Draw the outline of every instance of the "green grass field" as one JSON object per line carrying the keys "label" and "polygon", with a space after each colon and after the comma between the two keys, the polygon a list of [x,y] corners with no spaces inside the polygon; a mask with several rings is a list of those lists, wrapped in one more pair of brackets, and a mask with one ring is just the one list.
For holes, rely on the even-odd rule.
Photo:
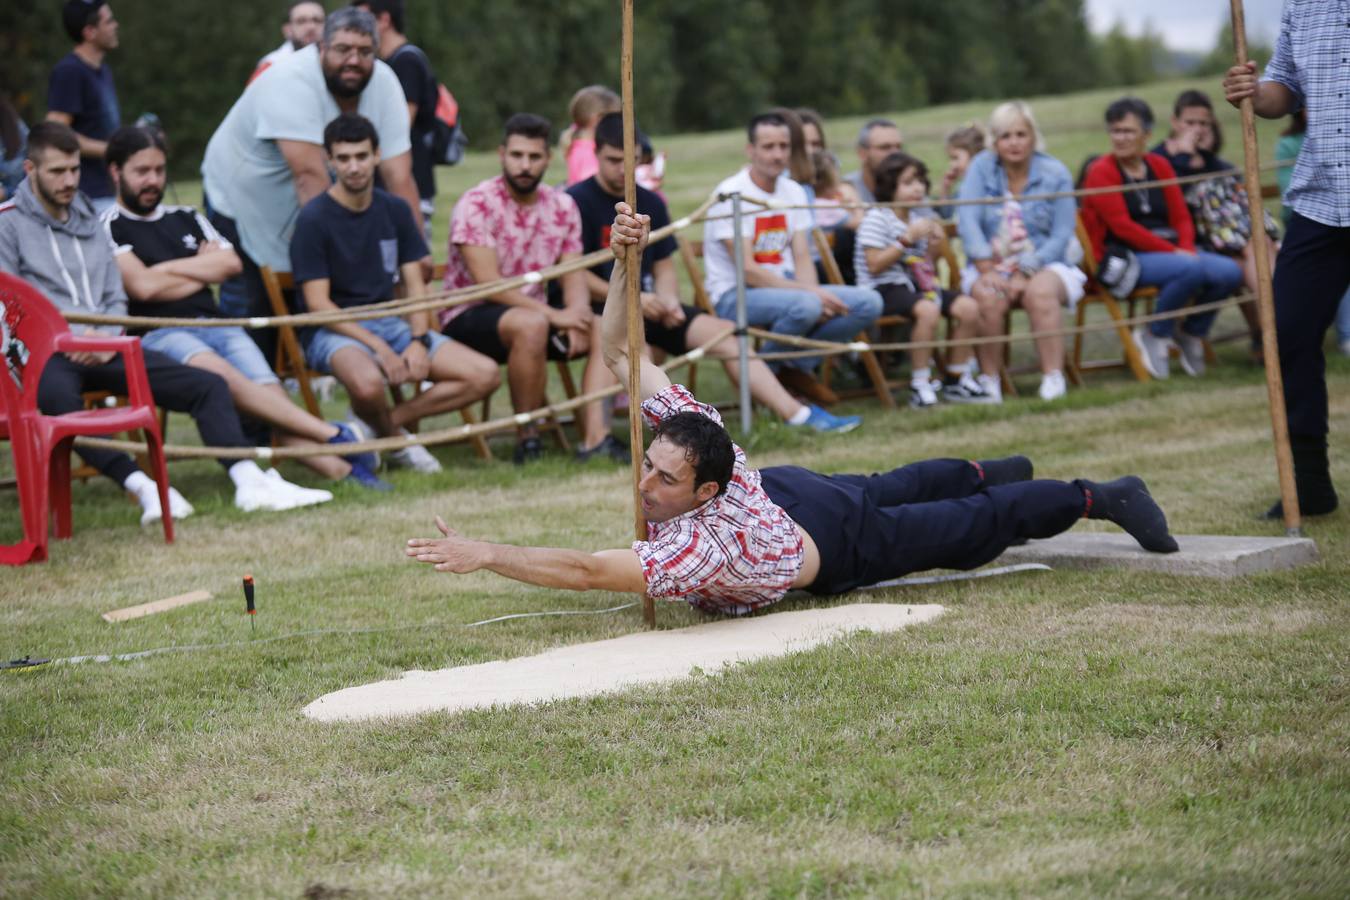
{"label": "green grass field", "polygon": [[[943,603],[949,612],[934,623],[891,635],[860,634],[810,652],[606,697],[372,725],[317,725],[299,711],[320,694],[404,672],[514,657],[641,630],[640,613],[516,620],[466,631],[463,624],[512,612],[608,608],[625,598],[531,589],[490,575],[440,576],[403,559],[403,539],[430,533],[436,513],[476,538],[586,548],[624,545],[632,534],[628,471],[597,463],[581,469],[557,452],[524,471],[453,446],[436,450],[447,470],[437,477],[395,473],[392,496],[339,488],[332,504],[294,513],[242,515],[232,507],[225,477],[213,462],[174,462],[173,481],[198,508],[169,547],[114,487],[99,478],[75,488],[75,538],[53,545],[51,562],[0,572],[0,656],[68,656],[173,646],[229,644],[139,660],[0,671],[0,896],[346,897],[761,896],[1346,896],[1350,891],[1350,610],[1350,520],[1345,511],[1306,524],[1322,560],[1304,569],[1225,582],[1142,574],[1056,572],[864,594],[866,602]],[[1138,385],[1119,373],[1096,375],[1062,402],[883,413],[872,401],[844,404],[868,418],[862,430],[836,438],[797,434],[761,415],[743,444],[758,466],[794,462],[827,471],[871,471],[930,456],[1031,455],[1043,477],[1143,475],[1180,533],[1279,535],[1281,526],[1254,519],[1277,493],[1263,378],[1238,343],[1220,345],[1221,364],[1204,379]],[[690,209],[739,159],[739,134],[659,139],[672,156],[671,197],[677,212]],[[1096,120],[1109,91],[1035,102],[1053,149],[1070,161],[1103,144]],[[1350,486],[1350,360],[1330,359],[1334,478]],[[982,104],[899,115],[909,143],[936,163],[946,127],[988,111]],[[114,626],[100,612],[204,587],[215,600]],[[494,171],[492,157],[476,156],[445,180],[448,193]],[[239,585],[245,571],[259,583],[256,639],[244,614]],[[19,538],[17,502],[0,492],[0,542]],[[703,365],[699,390],[714,401],[731,398],[725,378]],[[704,621],[679,604],[659,607],[660,628]],[[173,416],[170,440],[196,441],[185,416]],[[1160,109],[1180,84],[1140,91]],[[856,122],[836,122],[829,137],[844,148]],[[286,463],[287,476],[312,484],[307,471]],[[1216,331],[1237,327],[1228,311]]]}

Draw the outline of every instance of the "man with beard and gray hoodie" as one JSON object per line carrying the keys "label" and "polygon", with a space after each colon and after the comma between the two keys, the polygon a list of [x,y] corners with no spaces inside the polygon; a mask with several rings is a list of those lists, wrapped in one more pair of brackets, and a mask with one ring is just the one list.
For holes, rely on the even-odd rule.
{"label": "man with beard and gray hoodie", "polygon": [[[112,245],[88,198],[79,192],[80,148],[76,134],[66,125],[48,121],[34,126],[29,136],[25,175],[12,200],[0,205],[0,270],[30,282],[63,312],[126,315],[127,301]],[[143,353],[154,401],[166,409],[190,413],[207,446],[249,447],[224,380],[212,373],[185,366],[151,350]],[[82,352],[54,355],[44,369],[38,390],[38,406],[44,413],[57,415],[83,409],[83,390],[103,390],[126,393],[125,361],[113,352]],[[328,501],[332,493],[304,488],[282,480],[275,470],[265,473],[251,460],[221,460],[236,488],[234,504],[245,511],[286,509]],[[125,453],[81,447],[80,457],[135,496],[143,509],[142,525],[159,520],[163,514],[154,482]],[[170,513],[177,520],[192,514],[193,508],[177,491],[170,487]],[[75,326],[71,330],[122,334],[121,326]]]}

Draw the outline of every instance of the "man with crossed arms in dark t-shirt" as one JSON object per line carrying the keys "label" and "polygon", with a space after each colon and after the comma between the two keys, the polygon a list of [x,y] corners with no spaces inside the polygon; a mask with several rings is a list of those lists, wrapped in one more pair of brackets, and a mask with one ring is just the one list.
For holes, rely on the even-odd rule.
{"label": "man with crossed arms in dark t-shirt", "polygon": [[[639,359],[642,409],[655,434],[646,451],[638,490],[650,537],[624,548],[596,552],[503,545],[464,538],[437,516],[442,537],[409,539],[405,555],[444,572],[465,573],[486,569],[509,578],[546,587],[645,593],[659,599],[683,600],[709,612],[742,615],[780,600],[791,587],[833,595],[928,568],[970,569],[991,561],[1020,539],[1051,537],[1085,517],[1113,520],[1151,552],[1176,552],[1164,515],[1138,477],[1129,476],[1110,482],[1030,480],[1032,466],[1024,456],[981,462],[953,459],[928,460],[876,475],[825,475],[792,465],[751,470],[743,451],[732,442],[715,410],[698,402],[651,362]],[[628,381],[626,266],[618,251],[600,329],[605,362],[621,382]],[[613,244],[645,244],[650,221],[633,217],[624,203],[610,231]]]}
{"label": "man with crossed arms in dark t-shirt", "polygon": [[[324,148],[337,175],[336,183],[301,209],[291,246],[292,275],[310,312],[373,304],[391,299],[400,279],[408,297],[425,294],[419,261],[429,254],[406,201],[374,187],[374,175],[380,161],[378,135],[371,121],[349,112],[329,122],[324,131]],[[462,408],[494,391],[499,383],[498,367],[491,359],[430,329],[430,312],[416,312],[404,318],[393,316],[342,322],[304,330],[301,338],[310,367],[336,376],[349,392],[354,413],[381,438],[409,434],[408,428],[424,417]],[[390,463],[428,473],[440,472],[440,464],[423,445],[413,444],[386,455]],[[390,408],[386,386],[415,385],[427,380],[433,385]]]}

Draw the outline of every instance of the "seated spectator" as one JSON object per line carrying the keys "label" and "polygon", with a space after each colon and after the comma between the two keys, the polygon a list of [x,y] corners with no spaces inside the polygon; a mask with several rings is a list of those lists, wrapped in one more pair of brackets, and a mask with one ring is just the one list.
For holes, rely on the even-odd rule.
{"label": "seated spectator", "polygon": [[[125,316],[128,303],[111,245],[87,197],[78,190],[81,162],[78,135],[67,126],[50,121],[37,124],[29,134],[26,176],[13,199],[0,208],[0,270],[30,282],[60,310]],[[150,349],[142,351],[154,402],[168,410],[190,413],[206,446],[249,448],[224,379],[210,372],[182,365]],[[59,415],[84,409],[83,391],[128,392],[124,358],[111,352],[85,351],[51,356],[38,387],[38,407],[46,414]],[[234,504],[242,510],[283,510],[332,500],[331,492],[303,488],[282,480],[275,468],[265,473],[251,460],[219,460],[235,486]],[[108,450],[76,447],[83,460],[132,494],[142,507],[142,525],[161,520],[163,514],[156,485],[127,454]],[[169,488],[170,515],[179,520],[192,514],[193,508],[176,489]],[[74,326],[74,333],[122,334],[120,326]]]}
{"label": "seated spectator", "polygon": [[559,147],[566,165],[566,185],[570,186],[591,177],[595,173],[597,166],[595,154],[594,129],[600,118],[607,114],[621,111],[621,98],[612,90],[602,85],[591,85],[576,91],[569,104],[569,113],[571,124],[560,137]]}
{"label": "seated spectator", "polygon": [[[1179,176],[1232,171],[1231,177],[1203,181],[1183,187],[1183,194],[1191,210],[1198,245],[1204,249],[1240,260],[1246,289],[1254,294],[1258,291],[1255,258],[1251,237],[1253,233],[1242,179],[1233,164],[1221,158],[1222,135],[1209,97],[1201,91],[1187,90],[1179,95],[1174,105],[1168,138],[1152,148],[1152,152],[1166,159]],[[1251,335],[1250,347],[1253,361],[1263,361],[1260,320],[1256,304],[1254,300],[1239,305]],[[1267,216],[1267,239],[1271,263],[1276,257],[1275,222]]]}
{"label": "seated spectator", "polygon": [[[883,301],[882,315],[903,315],[912,321],[911,339],[916,342],[935,341],[939,322],[944,314],[953,317],[952,339],[974,338],[979,324],[979,309],[973,298],[938,286],[934,262],[945,237],[945,230],[935,215],[919,215],[913,207],[875,207],[868,210],[858,231],[855,267],[861,286],[877,289]],[[946,397],[953,402],[992,402],[969,371],[974,352],[970,346],[951,347],[945,381],[933,383],[931,370],[932,348],[922,347],[911,350],[911,408],[928,408],[938,405],[935,383],[941,386]],[[879,202],[923,203],[931,186],[925,163],[900,151],[886,158],[876,171],[875,196]]]}
{"label": "seated spectator", "polygon": [[[408,202],[374,187],[374,175],[380,163],[379,140],[373,122],[357,114],[347,112],[330,122],[323,131],[324,150],[338,178],[331,187],[304,206],[298,218],[290,252],[294,279],[309,312],[321,312],[391,301],[400,282],[407,297],[425,294],[420,262],[429,253]],[[342,322],[303,329],[301,339],[309,367],[337,377],[349,393],[353,412],[380,437],[406,436],[421,419],[461,408],[490,394],[498,386],[498,367],[469,347],[453,343],[432,329],[430,312]],[[413,444],[385,455],[388,464],[431,474],[442,470],[438,461],[424,446]],[[391,407],[387,388],[408,384],[414,388],[428,380],[431,385]]]}
{"label": "seated spectator", "polygon": [[[973,157],[957,197],[963,200],[1002,198],[1003,203],[959,206],[957,211],[959,231],[969,263],[963,275],[963,289],[978,301],[981,311],[980,336],[1003,334],[1008,308],[1020,306],[1027,311],[1032,331],[1055,331],[1062,327],[1062,308],[1075,305],[1083,295],[1085,278],[1078,265],[1082,253],[1075,237],[1077,208],[1072,197],[1049,200],[1022,200],[1023,196],[1071,191],[1070,175],[1063,163],[1044,152],[1044,143],[1029,106],[1019,100],[999,105],[991,114],[990,129],[993,145]],[[1063,338],[1056,334],[1035,339],[1043,379],[1037,392],[1042,400],[1054,400],[1066,394]],[[996,402],[1002,402],[999,374],[1004,346],[994,343],[979,346],[980,386]]]}
{"label": "seated spectator", "polygon": [[856,230],[861,223],[865,212],[853,186],[842,179],[839,160],[829,150],[818,150],[812,156],[812,165],[815,171],[814,195],[815,199],[815,224],[827,233],[843,228]]}
{"label": "seated spectator", "polygon": [[[748,166],[719,184],[713,193],[723,195],[739,193],[745,198],[772,204],[766,207],[753,203],[743,204],[743,252],[748,324],[782,334],[807,336],[817,340],[847,342],[872,324],[880,313],[881,299],[873,290],[848,286],[820,285],[808,251],[809,214],[804,190],[786,174],[790,150],[789,124],[780,116],[769,113],[752,117],[748,129]],[[719,316],[735,320],[737,274],[733,252],[734,227],[730,199],[712,206],[704,232],[705,286]],[[819,405],[830,405],[838,398],[811,376],[819,358],[794,358],[771,363],[783,385]],[[770,341],[761,348],[765,353],[796,348]]]}
{"label": "seated spectator", "polygon": [[[207,319],[220,317],[210,287],[241,271],[241,263],[233,248],[193,207],[162,205],[166,179],[166,147],[159,133],[140,127],[122,127],[110,137],[105,155],[118,200],[101,218],[109,234],[128,297],[129,315]],[[164,354],[176,362],[215,373],[225,380],[236,409],[279,428],[281,444],[342,443],[358,440],[354,432],[343,424],[325,422],[292,403],[256,345],[241,327],[162,327],[141,331],[143,348]],[[329,479],[349,478],[366,487],[389,489],[373,472],[374,454],[359,454],[347,459],[336,456],[304,456],[298,460]]]}
{"label": "seated spectator", "polygon": [[[861,168],[845,177],[845,181],[857,195],[861,202],[869,204],[875,202],[875,170],[887,156],[903,149],[903,141],[899,129],[892,121],[885,119],[872,119],[865,123],[860,131],[856,147]],[[857,278],[854,268],[856,229],[841,228],[836,231],[834,255],[844,281],[848,284],[857,284]]]}
{"label": "seated spectator", "polygon": [[[1241,270],[1231,258],[1196,250],[1193,224],[1179,186],[1144,188],[1131,184],[1175,178],[1175,172],[1164,157],[1144,151],[1153,123],[1152,111],[1143,100],[1129,97],[1111,103],[1105,114],[1112,152],[1100,157],[1089,167],[1084,186],[1089,188],[1125,185],[1125,192],[1088,195],[1083,198],[1083,219],[1100,260],[1109,243],[1131,249],[1139,263],[1138,284],[1158,287],[1156,313],[1181,309],[1193,299],[1200,303],[1214,302],[1233,293],[1241,283]],[[1176,320],[1162,320],[1134,330],[1146,369],[1156,378],[1168,378],[1170,346],[1179,344],[1183,370],[1194,377],[1203,374],[1205,365],[1203,341],[1218,314],[1215,310],[1186,317],[1177,330]]]}
{"label": "seated spectator", "polygon": [[[949,134],[945,143],[945,151],[949,162],[949,166],[943,177],[940,196],[942,200],[947,201],[955,198],[962,180],[972,158],[985,148],[985,137],[983,129],[972,123],[958,128]],[[942,219],[949,219],[953,217],[955,207],[947,202],[937,205],[937,212]]]}
{"label": "seated spectator", "polygon": [[[580,218],[574,201],[566,192],[541,184],[551,159],[549,147],[550,123],[540,116],[521,112],[507,120],[498,154],[503,174],[476,185],[461,196],[452,213],[445,285],[449,290],[521,276],[579,257],[581,250]],[[549,303],[543,283],[529,283],[520,288],[501,290],[485,301],[453,306],[441,313],[442,333],[506,365],[512,405],[518,414],[545,406],[548,361],[582,357],[597,343],[599,322],[592,313],[584,272],[577,271],[561,277],[560,307]],[[514,459],[518,464],[537,459],[543,454],[536,423],[520,425]],[[607,371],[596,353],[588,358],[581,385],[587,393],[607,382]],[[606,433],[582,429],[583,448],[599,447]]]}
{"label": "seated spectator", "polygon": [[[676,356],[706,343],[734,323],[680,302],[678,281],[673,256],[677,243],[672,235],[648,245],[643,254],[640,281],[646,343]],[[601,119],[594,131],[599,168],[595,176],[568,189],[580,211],[584,253],[607,248],[616,204],[623,200],[624,178],[622,116],[616,112]],[[844,433],[861,424],[860,416],[835,417],[818,406],[798,403],[777,380],[763,360],[751,359],[748,372],[752,398],[774,411],[789,426],[808,426],[818,431]],[[657,194],[638,187],[636,196],[638,213],[649,217],[652,229],[664,228],[671,221],[666,205]],[[597,316],[602,312],[613,264],[612,259],[586,271],[587,285]],[[738,344],[729,336],[706,350],[709,357],[721,360],[733,384],[739,380]],[[606,441],[617,443],[610,435]]]}
{"label": "seated spectator", "polygon": [[815,109],[807,107],[800,107],[794,110],[801,121],[807,153],[813,156],[818,152],[828,150],[822,117]]}

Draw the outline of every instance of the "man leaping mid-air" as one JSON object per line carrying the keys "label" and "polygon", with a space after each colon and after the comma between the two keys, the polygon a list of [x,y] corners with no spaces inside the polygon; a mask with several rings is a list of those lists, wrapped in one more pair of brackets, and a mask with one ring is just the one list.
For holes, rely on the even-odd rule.
{"label": "man leaping mid-air", "polygon": [[[646,593],[658,599],[685,600],[703,610],[739,616],[780,600],[791,587],[829,595],[932,568],[971,569],[995,559],[1011,544],[1029,538],[1046,538],[1069,529],[1080,518],[1107,519],[1119,525],[1149,551],[1167,553],[1178,550],[1163,513],[1138,477],[1129,476],[1109,482],[1032,480],[1032,462],[1021,456],[978,462],[954,459],[927,460],[875,475],[825,475],[792,465],[753,470],[716,413],[646,359],[640,361],[642,411],[655,434],[643,458],[639,494],[651,534],[627,548],[595,552],[502,545],[465,538],[436,518],[443,537],[409,539],[406,555],[446,572],[465,573],[485,569],[522,582],[556,588]],[[646,244],[650,223],[621,203],[610,235],[616,258],[602,320],[602,345],[606,364],[624,384],[628,372],[625,245]]]}

